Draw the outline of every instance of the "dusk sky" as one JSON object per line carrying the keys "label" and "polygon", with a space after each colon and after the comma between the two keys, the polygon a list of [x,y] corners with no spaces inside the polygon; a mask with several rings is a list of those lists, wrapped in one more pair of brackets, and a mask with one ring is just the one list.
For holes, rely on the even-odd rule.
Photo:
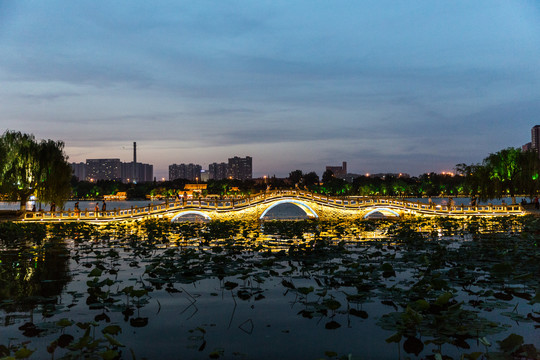
{"label": "dusk sky", "polygon": [[137,141],[139,161],[153,164],[155,177],[168,177],[168,164],[196,162],[206,168],[210,162],[226,162],[230,156],[253,156],[254,177],[265,175],[287,176],[291,170],[315,171],[321,176],[326,165],[339,165],[346,160],[351,173],[404,172],[416,175],[426,172],[452,170],[457,163],[478,163],[490,153],[529,142],[531,128],[540,123],[540,2],[532,0],[442,1],[313,1],[192,1],[48,1],[0,0],[0,131],[15,130],[34,134],[37,138],[64,140],[69,161],[79,162],[89,158],[120,158],[123,162],[132,160],[132,142]]}

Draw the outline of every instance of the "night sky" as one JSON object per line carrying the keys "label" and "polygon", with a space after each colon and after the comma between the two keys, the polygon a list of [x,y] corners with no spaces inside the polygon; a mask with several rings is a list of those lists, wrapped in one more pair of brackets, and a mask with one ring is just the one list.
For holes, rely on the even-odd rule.
{"label": "night sky", "polygon": [[415,176],[424,172],[452,170],[457,163],[478,163],[490,153],[509,147],[519,147],[530,140],[530,129],[540,121],[540,2],[531,0],[419,1],[290,1],[132,1],[48,1],[0,0],[0,131],[11,130],[33,133],[37,138],[64,140],[69,161],[79,162],[89,158],[116,158],[131,161],[133,140],[137,142],[139,161],[154,164],[154,176],[167,178],[167,167],[173,163],[200,163],[206,169],[209,163],[226,161],[231,156],[253,156],[254,177],[266,175],[286,176],[291,170],[315,171],[321,176],[325,165],[338,165],[347,160],[350,173],[405,172]]}

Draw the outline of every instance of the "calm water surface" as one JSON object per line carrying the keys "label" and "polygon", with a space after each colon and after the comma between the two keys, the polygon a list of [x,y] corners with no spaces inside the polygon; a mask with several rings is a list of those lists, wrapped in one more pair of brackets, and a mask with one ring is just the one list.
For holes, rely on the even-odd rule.
{"label": "calm water surface", "polygon": [[[85,332],[73,324],[61,330],[55,323],[64,318],[77,322],[95,322],[97,338],[101,336],[100,330],[109,325],[119,325],[122,331],[115,337],[122,345],[122,358],[131,358],[131,350],[138,359],[205,359],[213,354],[225,359],[308,359],[333,358],[326,354],[351,355],[353,359],[396,359],[416,356],[404,353],[403,344],[388,344],[385,340],[396,332],[377,325],[383,316],[397,310],[400,299],[391,289],[407,289],[420,278],[412,263],[424,250],[413,256],[388,242],[358,242],[369,233],[361,233],[346,248],[330,247],[322,253],[276,254],[277,250],[301,243],[301,239],[280,241],[265,233],[249,241],[274,245],[274,253],[253,251],[253,246],[236,249],[212,238],[209,244],[196,237],[190,244],[165,246],[134,239],[130,242],[107,237],[102,241],[61,241],[58,247],[46,247],[44,251],[28,250],[23,253],[5,248],[0,252],[0,344],[20,344],[30,340],[28,347],[37,351],[32,358],[51,358],[45,348],[62,333],[79,339]],[[523,336],[526,342],[540,347],[538,333],[531,321],[513,320],[500,314],[515,307],[524,316],[536,309],[525,300],[514,296],[508,303],[467,293],[454,284],[456,299],[468,306],[471,300],[484,300],[491,305],[471,309],[487,319],[509,325],[510,331],[487,336],[493,344],[514,332]],[[442,353],[458,358],[462,354],[486,350],[478,342],[469,340],[467,350],[446,344]],[[138,299],[121,291],[130,286],[147,292]],[[381,276],[380,269],[384,262],[391,262],[396,274]],[[99,286],[101,295],[95,296],[92,281],[102,282],[110,278],[110,284]],[[23,330],[26,323],[33,323],[41,331],[37,334]],[[358,302],[348,299],[347,294],[364,294]],[[434,348],[428,345],[419,356],[428,356]],[[474,274],[481,280],[489,275],[479,271]],[[470,291],[480,292],[482,288],[471,286]],[[442,273],[452,270],[451,265],[442,269]],[[245,235],[238,233],[239,245]],[[296,221],[284,226],[295,227]],[[457,237],[458,244],[467,244]],[[56,356],[64,351],[57,348]]]}

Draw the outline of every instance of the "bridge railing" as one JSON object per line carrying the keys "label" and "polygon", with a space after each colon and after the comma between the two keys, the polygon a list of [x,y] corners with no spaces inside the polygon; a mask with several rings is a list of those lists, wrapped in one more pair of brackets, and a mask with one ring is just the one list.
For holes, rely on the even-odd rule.
{"label": "bridge railing", "polygon": [[128,209],[116,209],[105,211],[72,210],[52,212],[48,211],[30,212],[26,213],[23,220],[45,220],[50,221],[61,220],[110,220],[153,215],[183,209],[196,209],[214,210],[222,212],[240,209],[281,198],[291,197],[313,201],[326,206],[353,209],[358,209],[364,207],[377,206],[390,207],[404,211],[429,214],[453,214],[522,213],[523,210],[520,205],[486,205],[478,206],[462,205],[450,207],[398,199],[373,197],[346,197],[340,198],[323,195],[300,190],[275,190],[257,194],[244,198],[227,198],[223,199],[207,198],[189,199],[170,201],[159,204],[151,204],[141,207],[132,207]]}

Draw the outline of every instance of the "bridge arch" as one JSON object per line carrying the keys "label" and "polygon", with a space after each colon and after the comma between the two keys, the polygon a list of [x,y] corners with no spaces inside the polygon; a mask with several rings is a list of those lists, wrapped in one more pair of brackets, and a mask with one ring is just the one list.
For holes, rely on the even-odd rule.
{"label": "bridge arch", "polygon": [[308,217],[313,218],[319,218],[318,214],[308,205],[305,203],[301,201],[293,199],[285,199],[273,202],[272,202],[270,206],[265,209],[259,218],[259,219],[263,219],[264,217],[267,213],[269,211],[273,208],[279,205],[283,204],[287,204],[287,203],[296,205],[297,206],[305,212]]}
{"label": "bridge arch", "polygon": [[376,212],[379,212],[383,214],[383,215],[387,215],[389,213],[397,217],[400,217],[400,214],[394,210],[387,208],[383,207],[379,207],[371,210],[363,216],[363,218],[367,218],[372,214]]}
{"label": "bridge arch", "polygon": [[188,215],[198,215],[203,217],[207,220],[212,220],[210,216],[206,213],[201,211],[191,210],[185,210],[187,211],[182,211],[176,214],[171,220],[171,222],[173,222],[183,216]]}

